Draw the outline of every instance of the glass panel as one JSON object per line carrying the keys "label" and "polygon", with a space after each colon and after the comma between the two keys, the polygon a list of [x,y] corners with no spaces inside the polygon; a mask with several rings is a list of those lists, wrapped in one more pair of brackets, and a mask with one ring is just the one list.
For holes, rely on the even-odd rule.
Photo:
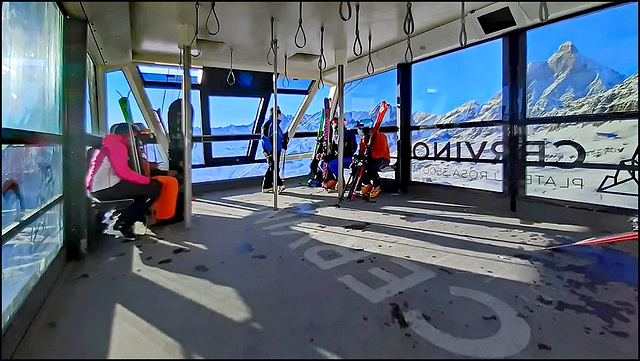
{"label": "glass panel", "polygon": [[[176,67],[170,67],[155,65],[139,65],[138,69],[144,82],[145,81],[149,81],[171,83],[182,83],[183,69]],[[193,84],[201,84],[203,73],[203,69],[193,68],[189,70]]]}
{"label": "glass panel", "polygon": [[460,50],[415,64],[412,69],[412,125],[427,125],[447,123],[457,123],[502,120],[502,39],[497,39],[492,41]]}
{"label": "glass panel", "polygon": [[2,245],[2,327],[3,333],[15,314],[55,257],[62,246],[63,240],[63,219],[62,204],[58,204],[37,219],[12,239]]}
{"label": "glass panel", "polygon": [[[278,94],[278,105],[282,112],[283,119],[282,117],[281,127],[283,131],[287,131],[296,114],[302,103],[306,95],[286,94]],[[266,120],[270,116],[269,112],[273,105],[273,95],[271,95],[269,104],[267,108],[267,112],[265,118]]]}
{"label": "glass panel", "polygon": [[559,116],[577,114],[591,114],[638,110],[638,2],[611,8],[527,31],[527,117]]}
{"label": "glass panel", "polygon": [[412,162],[412,181],[437,184],[476,189],[498,192],[502,192],[502,164],[472,163],[451,162],[439,161],[421,161],[413,159]]}
{"label": "glass panel", "polygon": [[[181,89],[155,88],[145,88],[145,89],[153,110],[160,110],[161,115],[160,120],[166,135],[169,131],[168,118],[168,109],[173,102],[181,98]],[[202,135],[202,118],[200,92],[199,90],[191,90],[191,103],[194,109],[193,118],[193,135]],[[193,142],[194,146],[192,150],[192,164],[204,164],[204,156],[202,143]]]}
{"label": "glass panel", "polygon": [[112,125],[125,122],[125,118],[118,102],[121,96],[128,97],[129,101],[132,121],[135,123],[142,123],[146,125],[146,123],[136,100],[131,91],[131,89],[122,70],[116,70],[106,73],[107,113],[107,133]]}
{"label": "glass panel", "polygon": [[61,133],[62,69],[62,16],[54,2],[2,2],[2,127],[53,133]]}
{"label": "glass panel", "polygon": [[582,123],[572,123],[533,125],[527,125],[527,161],[544,162],[619,164],[629,160],[637,153],[638,145],[638,120],[625,120],[623,121],[610,121]]}
{"label": "glass panel", "polygon": [[385,72],[351,82],[345,84],[344,93],[345,101],[344,105],[345,109],[345,117],[347,120],[347,128],[353,129],[357,121],[364,118],[370,118],[375,122],[377,115],[379,105],[384,99],[390,106],[383,119],[382,126],[397,126],[396,106],[397,100],[397,72],[395,69]]}
{"label": "glass panel", "polygon": [[286,79],[282,77],[279,77],[277,82],[278,84],[278,89],[306,90],[308,90],[312,80],[300,79]]}
{"label": "glass panel", "polygon": [[[412,132],[412,181],[448,185],[492,191],[502,192],[502,127],[496,126],[494,127],[484,127],[460,129],[432,130],[416,131]],[[487,160],[496,161],[496,164],[486,163],[476,163],[472,160]],[[459,159],[469,161],[460,163]]]}
{"label": "glass panel", "polygon": [[[606,206],[613,206],[638,210],[638,172],[609,170],[579,169],[562,169],[554,167],[527,167],[525,181],[526,196],[531,196],[588,203]],[[638,156],[636,152],[635,157],[637,165]]]}
{"label": "glass panel", "polygon": [[197,183],[236,179],[251,177],[263,177],[268,167],[267,163],[256,163],[252,164],[236,165],[230,166],[212,167],[192,169],[192,182]]}
{"label": "glass panel", "polygon": [[212,142],[212,156],[215,158],[227,157],[238,156],[246,156],[248,152],[249,140],[241,140],[239,141],[218,141]]}
{"label": "glass panel", "polygon": [[[311,153],[314,151],[316,143],[316,138],[293,138],[290,142],[287,149],[286,153],[287,155],[292,154],[296,154]],[[264,156],[261,157],[264,158]]]}
{"label": "glass panel", "polygon": [[2,225],[3,229],[15,222],[19,221],[40,209],[54,198],[62,193],[62,146],[48,146],[2,145],[2,177],[3,191],[7,189],[2,198]]}
{"label": "glass panel", "polygon": [[493,127],[484,127],[457,129],[442,129],[423,131],[416,131],[412,132],[412,157],[417,159],[424,160],[424,159],[454,161],[465,160],[469,161],[480,160],[494,160],[499,163],[502,158],[502,126],[495,126]]}
{"label": "glass panel", "polygon": [[240,134],[252,134],[253,128],[258,112],[261,98],[249,97],[215,96],[209,96],[209,106],[211,130],[211,135]]}
{"label": "glass panel", "polygon": [[[284,178],[289,178],[302,176],[310,174],[309,159],[296,159],[298,160],[284,161],[284,172],[280,170],[281,174],[284,174]],[[283,164],[281,161],[280,166],[281,168]]]}
{"label": "glass panel", "polygon": [[321,115],[323,107],[324,98],[329,96],[330,86],[326,86],[323,88],[318,90],[312,101],[306,111],[301,121],[296,129],[296,132],[317,132],[320,125]]}

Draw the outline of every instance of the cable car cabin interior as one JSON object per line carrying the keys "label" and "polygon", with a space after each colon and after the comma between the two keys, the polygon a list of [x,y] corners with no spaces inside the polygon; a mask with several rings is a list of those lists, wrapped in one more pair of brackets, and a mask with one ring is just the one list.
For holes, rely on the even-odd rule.
{"label": "cable car cabin interior", "polygon": [[[2,356],[8,358],[638,358],[638,2],[2,2]],[[108,185],[96,186],[99,176],[107,177]],[[138,191],[153,184],[153,195]],[[115,191],[132,184],[137,191]]]}

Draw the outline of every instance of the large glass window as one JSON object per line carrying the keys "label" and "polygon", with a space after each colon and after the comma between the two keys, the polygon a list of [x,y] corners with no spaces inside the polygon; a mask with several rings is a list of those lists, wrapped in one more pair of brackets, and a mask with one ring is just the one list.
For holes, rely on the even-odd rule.
{"label": "large glass window", "polygon": [[119,101],[120,97],[127,97],[130,108],[131,116],[133,122],[146,124],[146,123],[136,100],[132,93],[131,89],[122,70],[116,70],[106,73],[107,112],[107,130],[108,132],[112,125],[125,122],[123,111],[120,106]]}
{"label": "large glass window", "polygon": [[[412,181],[500,192],[503,191],[502,126],[476,126],[463,128],[455,125],[464,123],[496,121],[501,121],[503,116],[502,93],[502,39],[497,39],[417,63],[412,70],[412,125],[419,129],[412,131]],[[436,127],[445,124],[453,124],[452,129],[440,129]]]}
{"label": "large glass window", "polygon": [[2,127],[60,134],[61,126],[62,66],[62,16],[54,2],[2,2]]}
{"label": "large glass window", "polygon": [[[18,222],[40,209],[62,193],[62,147],[58,145],[48,146],[13,145],[2,145],[2,178],[3,190],[2,207],[3,211],[2,222],[3,230],[14,222]],[[3,192],[6,187],[7,193]]]}
{"label": "large glass window", "polygon": [[[539,123],[526,126],[526,147],[525,194],[529,196],[633,209],[638,208],[638,24],[638,3],[630,3],[612,7],[527,31],[527,120]],[[595,115],[604,113],[624,113],[612,120],[574,117],[578,115]]]}
{"label": "large glass window", "polygon": [[[209,96],[209,108],[211,131],[211,135],[252,134],[254,125],[257,118],[261,98],[249,97],[217,96]],[[248,154],[249,140],[242,140],[240,141],[217,141],[212,143],[212,155],[214,158],[238,156],[244,156]]]}
{"label": "large glass window", "polygon": [[62,205],[58,204],[35,220],[12,239],[2,245],[2,327],[3,333],[20,307],[53,260],[62,246],[63,238],[63,210]]}
{"label": "large glass window", "polygon": [[[306,95],[298,94],[278,94],[278,106],[281,110],[282,114],[282,121],[280,125],[283,131],[287,131],[290,125],[298,111]],[[268,119],[270,115],[269,111],[273,106],[274,99],[273,94],[270,98],[270,100],[265,118]]]}
{"label": "large glass window", "polygon": [[[22,144],[2,144],[2,224],[3,234],[2,257],[2,327],[3,333],[62,246],[62,207],[60,203],[62,191],[62,146],[57,144],[35,145],[38,135],[29,134]],[[52,2],[2,2],[2,127],[41,133],[61,133],[62,85],[62,30],[63,18],[56,4]],[[46,212],[40,213],[45,207],[49,207]]]}
{"label": "large glass window", "polygon": [[[172,103],[181,98],[182,93],[180,89],[170,88],[153,88],[147,87],[145,89],[151,105],[154,111],[159,111],[161,125],[166,135],[169,131],[168,118],[168,109]],[[191,91],[191,103],[194,109],[193,118],[193,136],[202,136],[202,121],[201,108],[200,91],[196,89]],[[203,144],[200,142],[193,142],[192,157],[192,164],[204,164],[204,159]],[[160,149],[155,145],[150,145],[148,149],[148,155],[152,161],[156,160],[161,162]]]}
{"label": "large glass window", "polygon": [[330,87],[326,86],[317,91],[312,101],[306,111],[301,121],[296,129],[296,132],[316,132],[320,126],[321,116],[322,111],[323,107],[324,98],[327,98],[329,95]]}
{"label": "large glass window", "polygon": [[394,69],[365,78],[350,82],[345,84],[344,91],[344,97],[345,117],[347,121],[347,128],[353,129],[357,121],[365,118],[369,118],[375,121],[379,105],[382,101],[386,101],[390,106],[387,111],[383,120],[382,126],[397,126],[396,105],[397,101],[396,70]]}
{"label": "large glass window", "polygon": [[618,112],[630,112],[638,110],[638,3],[631,3],[540,27],[527,32],[527,117],[541,117]]}
{"label": "large glass window", "polygon": [[460,50],[415,64],[412,68],[412,125],[427,126],[436,124],[493,121],[502,119],[502,39],[498,39]]}

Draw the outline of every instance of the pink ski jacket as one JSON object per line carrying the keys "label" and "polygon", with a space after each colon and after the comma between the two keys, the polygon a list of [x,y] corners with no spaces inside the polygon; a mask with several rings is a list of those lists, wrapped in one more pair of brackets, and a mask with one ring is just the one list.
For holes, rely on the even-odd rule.
{"label": "pink ski jacket", "polygon": [[113,186],[122,180],[137,184],[149,184],[150,178],[137,173],[130,168],[128,164],[128,151],[126,135],[114,134],[108,134],[102,138],[102,147],[93,154],[85,181],[86,189],[90,192],[96,192]]}

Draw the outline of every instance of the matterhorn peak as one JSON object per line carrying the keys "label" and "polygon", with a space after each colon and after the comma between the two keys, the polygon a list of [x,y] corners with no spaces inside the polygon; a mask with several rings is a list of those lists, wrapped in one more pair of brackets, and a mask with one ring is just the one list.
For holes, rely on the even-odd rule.
{"label": "matterhorn peak", "polygon": [[578,49],[575,47],[571,41],[568,41],[559,46],[557,53],[561,52],[566,53],[568,52],[574,54],[578,53]]}

